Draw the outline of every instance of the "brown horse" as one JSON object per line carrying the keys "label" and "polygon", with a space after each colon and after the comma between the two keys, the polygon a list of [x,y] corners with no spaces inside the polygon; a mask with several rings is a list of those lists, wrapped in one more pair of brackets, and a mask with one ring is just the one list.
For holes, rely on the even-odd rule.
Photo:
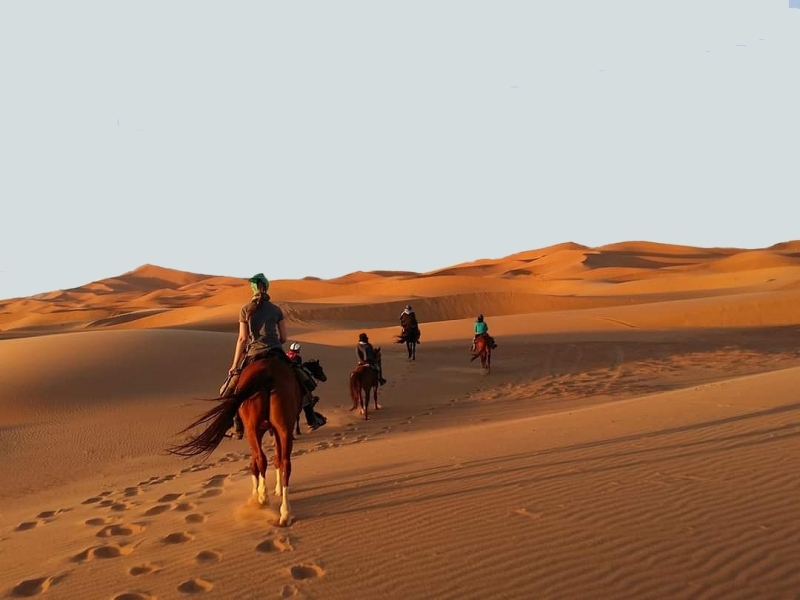
{"label": "brown horse", "polygon": [[486,335],[484,334],[479,336],[475,342],[470,361],[471,362],[480,356],[481,362],[481,366],[484,371],[488,373],[491,367],[491,359],[492,349],[494,345],[493,341]]}
{"label": "brown horse", "polygon": [[350,375],[350,388],[352,404],[350,411],[360,407],[360,412],[364,417],[365,421],[369,419],[368,413],[370,396],[372,391],[375,410],[379,410],[377,399],[378,395],[379,381],[382,374],[381,369],[381,351],[380,347],[375,347],[375,362],[378,368],[377,370],[368,365],[359,363]]}
{"label": "brown horse", "polygon": [[204,454],[209,457],[225,437],[234,415],[238,412],[244,427],[251,450],[252,495],[260,505],[267,504],[266,481],[267,460],[261,445],[264,434],[268,431],[275,436],[275,448],[274,465],[276,472],[275,494],[281,497],[280,516],[280,525],[290,525],[293,520],[288,497],[293,439],[292,431],[301,410],[302,394],[298,380],[290,363],[282,358],[268,355],[245,366],[240,375],[234,393],[218,399],[219,405],[208,411],[179,433],[184,433],[197,426],[205,424],[206,428],[201,433],[182,444],[174,446],[167,451],[180,456],[190,457]]}

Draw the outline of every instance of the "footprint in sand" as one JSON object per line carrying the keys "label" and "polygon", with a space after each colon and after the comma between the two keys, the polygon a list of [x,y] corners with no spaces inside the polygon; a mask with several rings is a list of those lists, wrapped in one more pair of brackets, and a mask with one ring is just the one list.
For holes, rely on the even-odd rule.
{"label": "footprint in sand", "polygon": [[43,521],[39,520],[34,521],[20,522],[13,530],[18,532],[31,530],[43,524]]}
{"label": "footprint in sand", "polygon": [[203,523],[207,519],[205,515],[198,513],[194,513],[187,515],[184,519],[186,523],[193,524]]}
{"label": "footprint in sand", "polygon": [[225,474],[220,474],[212,477],[204,484],[203,483],[203,488],[220,488],[224,486],[226,481],[231,475]]}
{"label": "footprint in sand", "polygon": [[61,575],[57,576],[49,576],[25,580],[16,585],[11,591],[11,597],[32,597],[42,594],[65,578],[67,575]]}
{"label": "footprint in sand", "polygon": [[97,532],[96,536],[99,537],[124,536],[128,536],[139,533],[146,528],[140,524],[133,523],[131,524],[119,524],[107,525]]}
{"label": "footprint in sand", "polygon": [[283,598],[289,598],[298,595],[299,590],[296,586],[292,585],[284,585],[281,590],[280,597]]}
{"label": "footprint in sand", "polygon": [[62,509],[55,510],[43,511],[36,515],[37,519],[51,519],[72,509]]}
{"label": "footprint in sand", "polygon": [[172,533],[163,538],[163,542],[169,544],[174,544],[183,543],[194,540],[195,536],[188,532],[179,532],[175,533]]}
{"label": "footprint in sand", "polygon": [[199,563],[216,563],[221,561],[222,557],[221,553],[211,550],[205,550],[200,552],[195,556],[195,560]]}
{"label": "footprint in sand", "polygon": [[144,516],[154,516],[162,514],[172,509],[174,505],[168,504],[161,504],[152,507],[146,511],[145,510]]}
{"label": "footprint in sand", "polygon": [[178,592],[189,594],[209,592],[214,586],[211,582],[198,578],[194,579],[188,580],[180,584],[177,588]]}
{"label": "footprint in sand", "polygon": [[157,572],[161,570],[161,565],[156,563],[151,563],[147,562],[149,563],[144,563],[131,567],[128,571],[129,574],[134,577],[148,574]]}
{"label": "footprint in sand", "polygon": [[142,481],[137,484],[140,486],[147,485],[151,484],[154,481],[158,480],[160,478],[157,476],[152,476],[146,480]]}
{"label": "footprint in sand", "polygon": [[110,517],[102,517],[92,518],[85,521],[85,525],[90,526],[99,526],[112,524],[117,522],[121,518],[116,516],[112,516]]}
{"label": "footprint in sand", "polygon": [[180,512],[188,512],[196,509],[197,505],[192,502],[183,502],[174,506],[174,510]]}
{"label": "footprint in sand", "polygon": [[219,459],[218,463],[237,462],[243,460],[243,456],[232,453],[229,453]]}
{"label": "footprint in sand", "polygon": [[72,558],[72,562],[84,563],[96,559],[104,559],[117,558],[122,556],[126,556],[132,553],[134,548],[130,545],[112,544],[106,544],[108,545],[94,546],[87,549]]}
{"label": "footprint in sand", "polygon": [[202,471],[212,467],[212,465],[208,464],[198,464],[182,469],[180,473],[192,473]]}
{"label": "footprint in sand", "polygon": [[129,505],[123,502],[116,502],[110,506],[109,510],[116,512],[121,512],[126,511],[130,509]]}
{"label": "footprint in sand", "polygon": [[83,505],[91,504],[101,502],[102,498],[98,496],[94,496],[87,499],[82,502]]}
{"label": "footprint in sand", "polygon": [[134,591],[136,592],[124,592],[113,597],[113,600],[156,600],[156,596],[153,595],[147,592]]}
{"label": "footprint in sand", "polygon": [[215,489],[209,489],[202,493],[199,497],[202,498],[209,498],[218,496],[222,494],[224,490],[217,488]]}
{"label": "footprint in sand", "polygon": [[321,577],[325,574],[325,571],[318,565],[312,563],[308,564],[296,565],[289,568],[289,572],[292,578],[296,580],[306,580]]}
{"label": "footprint in sand", "polygon": [[163,503],[167,503],[172,502],[179,499],[185,495],[184,493],[173,493],[169,494],[166,494],[160,497],[156,502]]}
{"label": "footprint in sand", "polygon": [[141,493],[141,489],[138,487],[128,487],[123,490],[123,495],[126,497],[131,497],[139,495]]}
{"label": "footprint in sand", "polygon": [[289,536],[278,538],[270,538],[260,543],[255,549],[259,552],[265,553],[276,552],[284,552],[293,551],[294,549]]}
{"label": "footprint in sand", "polygon": [[158,477],[152,478],[146,483],[149,485],[157,485],[174,480],[178,476],[173,474],[169,474],[162,477]]}

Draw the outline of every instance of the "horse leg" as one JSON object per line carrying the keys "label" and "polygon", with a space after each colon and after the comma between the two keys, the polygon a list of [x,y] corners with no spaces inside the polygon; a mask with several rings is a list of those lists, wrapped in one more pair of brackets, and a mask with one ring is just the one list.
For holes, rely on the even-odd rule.
{"label": "horse leg", "polygon": [[363,390],[363,397],[361,398],[362,410],[362,414],[364,415],[364,419],[367,420],[369,419],[368,413],[369,409],[369,397],[371,388],[368,383]]}
{"label": "horse leg", "polygon": [[277,482],[281,489],[281,495],[280,516],[279,525],[284,526],[291,525],[293,519],[289,502],[289,480],[291,473],[291,456],[293,441],[291,435],[291,431],[284,431],[282,430],[277,432],[276,439],[276,450],[275,465],[277,469]]}
{"label": "horse leg", "polygon": [[259,504],[263,505],[267,503],[266,490],[266,478],[267,460],[262,448],[262,439],[265,432],[257,423],[259,410],[249,410],[243,411],[242,419],[246,435],[251,448],[251,474],[253,485],[253,489],[252,496],[256,498]]}
{"label": "horse leg", "polygon": [[357,379],[357,375],[351,374],[350,388],[351,398],[351,402],[352,404],[349,410],[351,411],[357,408],[359,404],[360,398],[360,385]]}
{"label": "horse leg", "polygon": [[490,371],[491,367],[491,347],[489,347],[487,351],[487,371]]}
{"label": "horse leg", "polygon": [[378,399],[378,386],[376,385],[373,389],[373,396],[374,406],[375,410],[379,410]]}

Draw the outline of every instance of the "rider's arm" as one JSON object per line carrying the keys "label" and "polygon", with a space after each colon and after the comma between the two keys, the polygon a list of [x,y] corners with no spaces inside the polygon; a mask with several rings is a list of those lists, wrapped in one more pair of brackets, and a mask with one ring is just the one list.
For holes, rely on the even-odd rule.
{"label": "rider's arm", "polygon": [[285,326],[285,322],[282,318],[277,324],[278,325],[279,339],[281,344],[284,344],[287,340],[286,330]]}
{"label": "rider's arm", "polygon": [[236,369],[240,363],[248,340],[248,327],[246,322],[239,322],[239,332],[236,344],[231,370]]}

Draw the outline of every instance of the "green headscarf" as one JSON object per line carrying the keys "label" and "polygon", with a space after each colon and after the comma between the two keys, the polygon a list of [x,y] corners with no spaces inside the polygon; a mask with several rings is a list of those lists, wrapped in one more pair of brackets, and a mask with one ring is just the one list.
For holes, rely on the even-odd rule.
{"label": "green headscarf", "polygon": [[263,273],[259,273],[248,279],[254,294],[259,293],[258,282],[263,283],[264,287],[264,292],[266,292],[269,288],[270,283]]}

